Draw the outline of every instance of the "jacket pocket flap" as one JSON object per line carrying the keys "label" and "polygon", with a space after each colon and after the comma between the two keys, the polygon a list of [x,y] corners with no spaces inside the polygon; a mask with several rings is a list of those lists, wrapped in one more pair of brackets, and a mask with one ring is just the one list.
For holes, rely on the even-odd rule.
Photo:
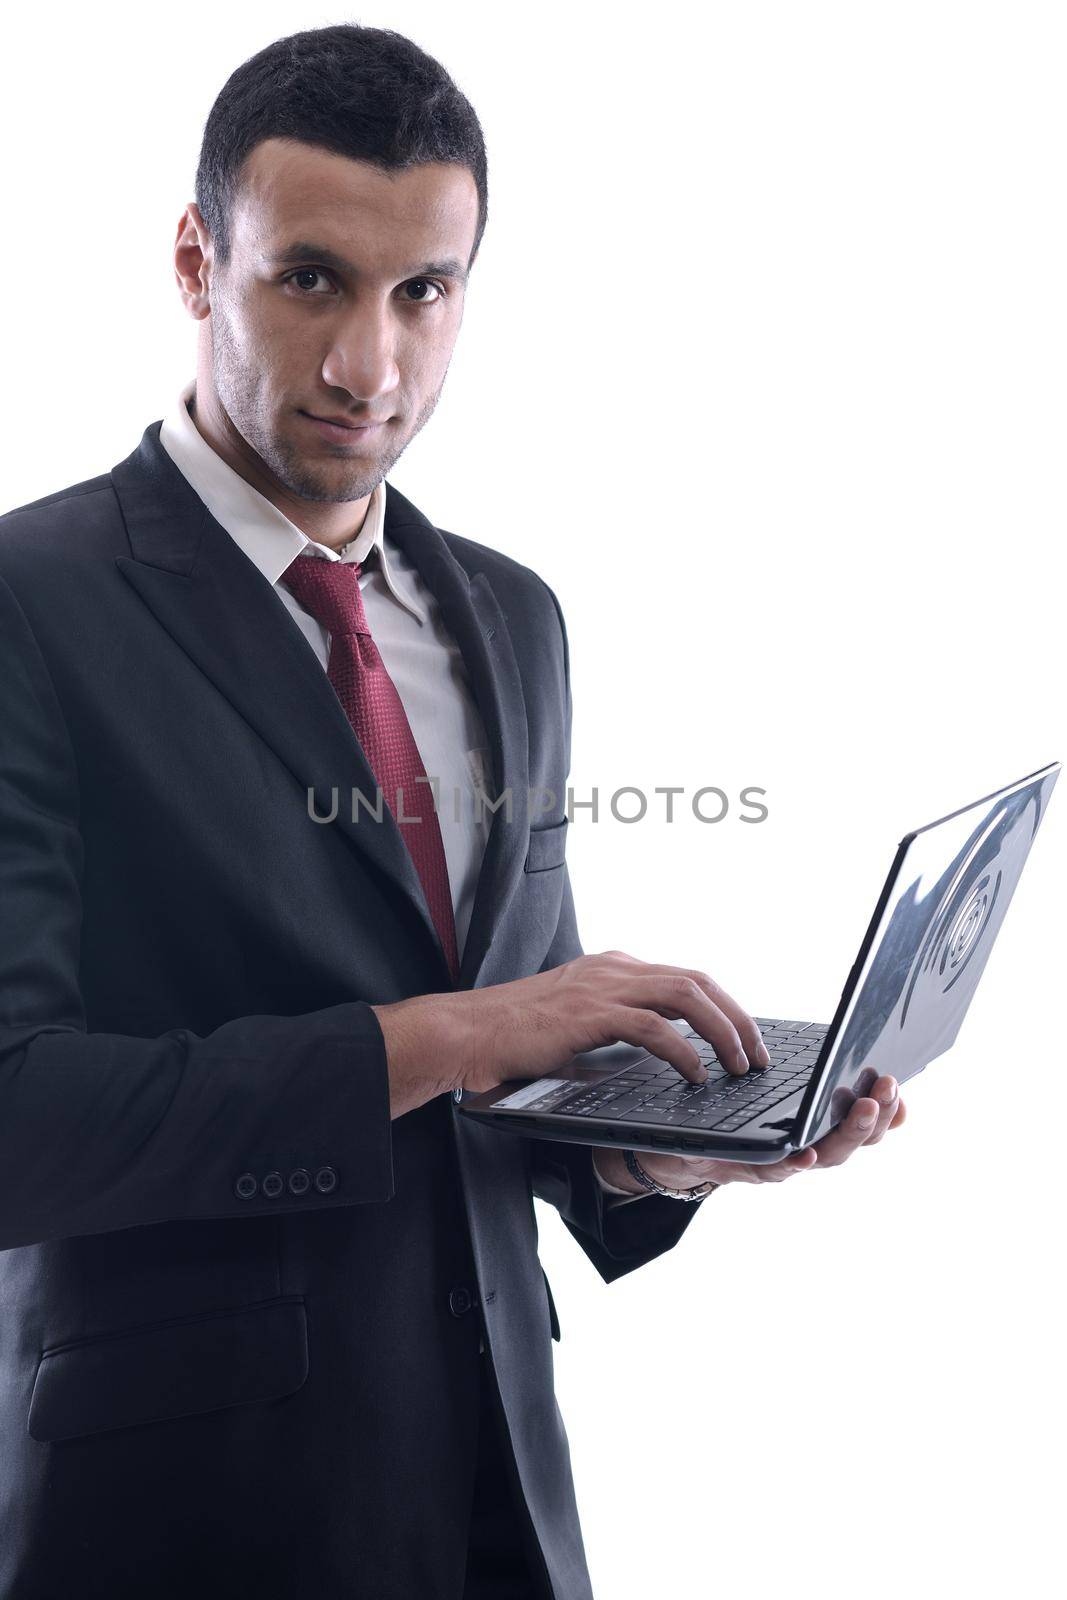
{"label": "jacket pocket flap", "polygon": [[308,1369],[306,1314],[303,1299],[289,1297],[246,1308],[110,1334],[46,1350],[39,1363],[29,1410],[28,1430],[32,1438],[45,1442],[215,1410],[250,1401],[278,1398],[296,1391],[306,1380]]}
{"label": "jacket pocket flap", "polygon": [[542,871],[562,865],[565,859],[566,839],[569,819],[565,817],[561,822],[530,830],[528,850],[524,865],[526,872]]}

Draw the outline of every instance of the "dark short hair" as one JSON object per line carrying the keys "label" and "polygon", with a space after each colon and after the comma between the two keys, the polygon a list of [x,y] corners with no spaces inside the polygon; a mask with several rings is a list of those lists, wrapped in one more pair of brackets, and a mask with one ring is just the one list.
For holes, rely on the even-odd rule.
{"label": "dark short hair", "polygon": [[267,46],[235,69],[218,95],[206,120],[195,183],[197,204],[214,243],[217,261],[227,263],[231,248],[230,221],[244,163],[254,147],[268,138],[289,138],[394,172],[427,162],[455,163],[467,167],[475,178],[479,201],[478,223],[471,258],[481,242],[487,214],[487,161],[482,129],[472,106],[439,62],[397,31],[352,24],[338,24],[291,34]]}

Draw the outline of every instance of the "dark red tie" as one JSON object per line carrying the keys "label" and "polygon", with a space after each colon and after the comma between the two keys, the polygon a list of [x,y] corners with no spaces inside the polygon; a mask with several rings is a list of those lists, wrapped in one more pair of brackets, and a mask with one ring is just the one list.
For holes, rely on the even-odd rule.
{"label": "dark red tie", "polygon": [[401,700],[369,630],[359,584],[361,564],[302,554],[281,575],[298,602],[328,630],[330,641],[327,675],[337,694],[416,867],[454,982],[458,979],[459,966],[452,899],[440,827],[425,769]]}

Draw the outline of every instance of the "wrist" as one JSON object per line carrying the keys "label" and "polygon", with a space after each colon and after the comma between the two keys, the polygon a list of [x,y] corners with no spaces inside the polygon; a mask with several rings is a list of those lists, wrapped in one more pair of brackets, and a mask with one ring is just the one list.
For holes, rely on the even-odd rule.
{"label": "wrist", "polygon": [[601,1179],[610,1186],[630,1196],[640,1196],[649,1192],[646,1187],[638,1182],[632,1175],[626,1165],[623,1152],[617,1148],[595,1147],[593,1157],[596,1170]]}
{"label": "wrist", "polygon": [[384,1039],[394,1117],[463,1084],[468,1064],[472,1027],[466,993],[420,995],[396,1002],[372,1006]]}
{"label": "wrist", "polygon": [[657,1158],[628,1150],[622,1153],[627,1174],[646,1192],[655,1193],[674,1199],[693,1202],[703,1198],[719,1186],[715,1181],[708,1179],[689,1184],[677,1182],[673,1173],[666,1176],[656,1170]]}

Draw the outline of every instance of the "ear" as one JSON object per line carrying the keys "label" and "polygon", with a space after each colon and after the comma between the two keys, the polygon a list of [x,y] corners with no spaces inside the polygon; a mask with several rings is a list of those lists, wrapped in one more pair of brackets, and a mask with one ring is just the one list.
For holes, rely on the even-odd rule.
{"label": "ear", "polygon": [[211,251],[210,236],[196,202],[190,202],[179,219],[174,248],[174,272],[180,295],[191,316],[200,321],[209,314],[209,270]]}

